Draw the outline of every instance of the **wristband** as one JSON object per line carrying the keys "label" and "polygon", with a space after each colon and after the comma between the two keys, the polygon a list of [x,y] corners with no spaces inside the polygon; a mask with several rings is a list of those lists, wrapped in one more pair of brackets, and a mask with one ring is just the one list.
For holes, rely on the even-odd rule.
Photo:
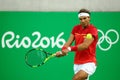
{"label": "wristband", "polygon": [[63,45],[62,50],[66,49],[68,48],[64,46]]}
{"label": "wristband", "polygon": [[76,46],[73,46],[66,48],[70,51],[77,51],[78,49],[78,47]]}
{"label": "wristband", "polygon": [[71,47],[66,48],[70,51],[71,51]]}

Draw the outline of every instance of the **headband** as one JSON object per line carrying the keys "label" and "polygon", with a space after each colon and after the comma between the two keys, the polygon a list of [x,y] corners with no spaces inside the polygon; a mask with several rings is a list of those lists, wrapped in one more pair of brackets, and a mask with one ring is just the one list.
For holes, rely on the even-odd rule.
{"label": "headband", "polygon": [[85,16],[91,16],[87,13],[80,13],[79,12],[78,17]]}

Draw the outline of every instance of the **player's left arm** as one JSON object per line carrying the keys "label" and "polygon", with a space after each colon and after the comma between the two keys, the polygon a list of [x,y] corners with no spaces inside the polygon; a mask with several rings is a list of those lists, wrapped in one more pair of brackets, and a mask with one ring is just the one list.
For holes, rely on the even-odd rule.
{"label": "player's left arm", "polygon": [[78,51],[83,50],[88,49],[88,48],[92,43],[96,38],[97,40],[98,35],[97,37],[98,33],[96,28],[94,28],[91,30],[90,31],[86,36],[86,37],[83,42],[84,43],[82,43],[78,45],[73,47],[73,49],[77,49],[75,50],[73,51],[80,50]]}
{"label": "player's left arm", "polygon": [[93,30],[89,30],[91,31],[87,34],[86,39],[85,37],[83,43],[73,46],[69,46],[67,49],[70,51],[79,51],[83,50],[88,49],[88,48],[93,42],[94,41],[98,39],[98,32],[96,28],[91,29]]}
{"label": "player's left arm", "polygon": [[94,38],[91,34],[91,38],[85,38],[83,42],[84,43],[82,43],[78,45],[77,46],[77,47],[79,51],[87,49],[91,44],[94,40]]}
{"label": "player's left arm", "polygon": [[[68,48],[64,50],[66,53],[70,51],[79,51],[87,49],[91,44],[94,40],[94,36],[93,38],[92,34],[91,34],[85,38],[83,42],[83,43],[73,46],[67,47]],[[62,55],[65,55],[63,52]]]}
{"label": "player's left arm", "polygon": [[85,38],[83,42],[83,43],[73,46],[71,46],[67,48],[69,52],[70,51],[79,51],[87,49],[91,44],[94,40],[94,37],[92,35],[91,33],[91,35]]}

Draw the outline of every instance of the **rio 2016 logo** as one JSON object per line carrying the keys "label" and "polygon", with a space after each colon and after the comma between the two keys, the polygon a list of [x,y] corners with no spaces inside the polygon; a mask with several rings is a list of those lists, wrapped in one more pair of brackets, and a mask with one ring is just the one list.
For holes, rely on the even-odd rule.
{"label": "rio 2016 logo", "polygon": [[[5,48],[7,46],[9,48],[14,48],[12,47],[20,48],[22,46],[25,48],[29,48],[31,46],[34,48],[41,47],[46,48],[50,46],[51,43],[51,47],[54,48],[56,45],[59,49],[60,48],[64,45],[63,44],[65,44],[65,41],[62,37],[63,34],[65,33],[61,32],[57,37],[56,39],[53,35],[51,38],[45,37],[47,36],[41,37],[41,36],[40,32],[37,31],[32,33],[32,37],[37,36],[37,37],[34,41],[30,41],[32,40],[27,36],[26,36],[23,38],[22,38],[21,42],[19,41],[20,37],[20,35],[15,35],[15,33],[11,31],[9,31],[5,33],[4,34],[2,37],[2,48]],[[7,36],[11,37],[6,39]],[[14,40],[14,43],[11,44],[11,42],[13,42]],[[60,44],[61,42],[62,44]],[[44,43],[45,42],[47,43]],[[37,44],[38,43],[40,44]]]}
{"label": "rio 2016 logo", "polygon": [[[21,42],[19,41],[20,35],[14,35],[16,34],[12,31],[7,31],[9,32],[5,32],[2,37],[1,44],[2,42],[2,48],[5,48],[7,46],[9,48],[14,48],[12,47],[20,48],[21,46],[25,48],[28,48],[32,46],[34,48],[40,47],[45,48],[49,47],[51,45],[52,48],[56,47],[55,46],[59,48],[61,48],[65,43],[66,42],[64,38],[61,37],[64,35],[64,32],[62,32],[56,37],[52,36],[51,38],[45,37],[47,36],[41,37],[40,31],[39,33],[38,31],[32,33],[32,37],[37,36],[37,38],[33,41],[27,36],[26,36],[23,38],[22,38]],[[103,36],[100,36],[98,41],[97,46],[98,46],[100,50],[105,51],[109,50],[112,46],[112,45],[117,43],[119,40],[119,33],[114,29],[109,29],[105,34],[102,30],[98,29],[98,33],[99,33]],[[105,40],[109,45],[109,46],[105,48],[101,45]],[[112,33],[116,35],[113,37],[117,38],[113,41],[111,37],[111,36],[108,35]],[[7,36],[9,36],[11,37],[6,39]],[[39,43],[39,44],[36,43],[40,42]],[[14,42],[12,41],[15,40]],[[13,42],[12,44],[10,43]],[[46,42],[45,44],[43,43]],[[61,43],[63,44],[60,44]]]}

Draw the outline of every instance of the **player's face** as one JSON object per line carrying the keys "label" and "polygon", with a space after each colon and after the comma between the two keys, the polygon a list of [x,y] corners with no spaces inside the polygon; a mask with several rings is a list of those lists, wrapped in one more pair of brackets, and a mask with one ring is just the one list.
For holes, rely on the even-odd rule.
{"label": "player's face", "polygon": [[82,16],[79,18],[82,26],[85,27],[89,25],[90,21],[90,17],[86,16]]}

